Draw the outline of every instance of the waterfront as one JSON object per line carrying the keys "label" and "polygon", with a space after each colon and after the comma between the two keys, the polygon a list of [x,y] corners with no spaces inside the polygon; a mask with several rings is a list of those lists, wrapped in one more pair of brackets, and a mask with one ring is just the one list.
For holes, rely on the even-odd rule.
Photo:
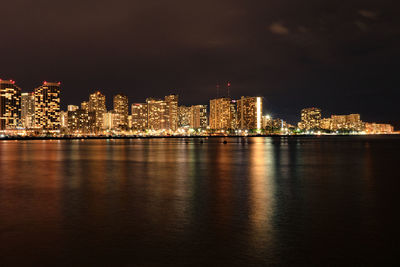
{"label": "waterfront", "polygon": [[0,248],[2,265],[60,265],[158,265],[282,265],[297,264],[332,265],[337,264],[362,265],[388,263],[395,258],[399,220],[397,213],[397,201],[400,183],[398,176],[400,138],[395,136],[326,136],[322,137],[270,137],[189,139],[63,140],[0,141]]}

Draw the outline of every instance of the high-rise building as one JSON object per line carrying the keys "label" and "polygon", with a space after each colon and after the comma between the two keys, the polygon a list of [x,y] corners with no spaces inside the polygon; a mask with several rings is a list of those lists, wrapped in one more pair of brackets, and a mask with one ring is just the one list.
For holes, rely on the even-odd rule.
{"label": "high-rise building", "polygon": [[218,130],[235,129],[237,121],[236,118],[236,102],[231,100],[230,98],[219,98],[210,100],[210,128],[213,129]]}
{"label": "high-rise building", "polygon": [[96,120],[96,122],[93,128],[97,131],[101,130],[103,127],[103,122],[104,120],[103,115],[107,112],[106,107],[106,100],[105,95],[103,95],[100,91],[96,91],[96,92],[92,94],[89,96],[88,111],[90,112],[94,112]]}
{"label": "high-rise building", "polygon": [[394,130],[394,128],[393,126],[389,124],[371,123],[365,123],[365,132],[368,134],[392,134]]}
{"label": "high-rise building", "polygon": [[148,129],[153,130],[169,130],[169,110],[167,107],[167,102],[162,100],[152,98],[148,98],[146,99],[148,110]]}
{"label": "high-rise building", "polygon": [[299,122],[298,127],[302,130],[316,130],[320,129],[321,117],[321,110],[317,108],[313,107],[314,108],[308,108],[302,109],[301,114],[301,122]]}
{"label": "high-rise building", "polygon": [[71,112],[75,111],[79,109],[79,106],[73,105],[68,105],[67,110]]}
{"label": "high-rise building", "polygon": [[183,106],[179,106],[178,109],[178,127],[186,127],[190,126],[191,122],[191,107]]}
{"label": "high-rise building", "polygon": [[114,106],[115,120],[115,126],[114,124],[115,129],[124,130],[128,129],[128,114],[129,116],[128,98],[126,95],[122,94],[118,94],[114,96],[114,100],[113,102]]}
{"label": "high-rise building", "polygon": [[79,108],[81,109],[70,110],[66,113],[68,113],[68,129],[70,133],[81,133],[85,134],[93,132],[93,125],[95,125],[96,121],[95,112],[89,112],[86,110]]}
{"label": "high-rise building", "polygon": [[148,108],[147,103],[135,103],[131,105],[132,129],[137,130],[143,131],[143,130],[147,129],[148,119]]}
{"label": "high-rise building", "polygon": [[167,107],[166,106],[168,116],[167,127],[167,129],[174,131],[176,131],[178,127],[178,95],[172,94],[171,95],[165,96],[165,100]]}
{"label": "high-rise building", "polygon": [[31,93],[21,93],[21,118],[22,128],[23,126],[26,130],[27,129],[33,128],[35,123],[34,119],[35,111],[35,96],[33,92],[29,92]]}
{"label": "high-rise building", "polygon": [[242,96],[240,100],[237,100],[237,107],[238,125],[239,129],[249,130],[258,129],[262,128],[262,97],[246,97]]}
{"label": "high-rise building", "polygon": [[35,127],[45,130],[59,130],[61,124],[60,119],[60,83],[53,83],[44,81],[42,85],[36,88],[34,93],[35,95]]}
{"label": "high-rise building", "polygon": [[207,105],[192,105],[190,109],[190,127],[194,129],[206,129],[208,120],[207,119]]}
{"label": "high-rise building", "polygon": [[103,129],[106,130],[113,130],[117,128],[117,124],[118,118],[117,120],[118,115],[113,111],[109,111],[111,112],[104,113],[103,116]]}
{"label": "high-rise building", "polygon": [[68,111],[60,111],[60,127],[63,128],[68,128]]}
{"label": "high-rise building", "polygon": [[88,113],[89,109],[89,102],[87,101],[85,101],[81,103],[81,108],[82,110],[86,110]]}
{"label": "high-rise building", "polygon": [[21,114],[21,89],[15,85],[15,81],[11,80],[0,80],[0,130],[12,129],[16,129],[17,127],[21,126],[20,120]]}
{"label": "high-rise building", "polygon": [[361,120],[360,118],[360,114],[352,114],[348,115],[332,115],[331,118],[331,125],[330,130],[337,131],[362,131],[364,128],[364,124]]}

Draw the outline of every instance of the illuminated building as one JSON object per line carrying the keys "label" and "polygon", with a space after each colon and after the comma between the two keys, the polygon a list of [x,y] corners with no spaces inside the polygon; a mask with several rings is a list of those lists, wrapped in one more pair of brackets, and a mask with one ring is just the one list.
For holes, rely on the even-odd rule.
{"label": "illuminated building", "polygon": [[116,126],[118,119],[117,120],[118,115],[113,111],[109,111],[111,112],[104,113],[103,116],[103,121],[102,126],[103,124],[103,129],[108,130],[113,130],[117,128]]}
{"label": "illuminated building", "polygon": [[88,112],[87,110],[83,109],[79,108],[81,109],[76,109],[68,110],[68,129],[70,133],[89,133],[93,132],[93,125],[95,125],[96,121],[95,112]]}
{"label": "illuminated building", "polygon": [[272,126],[272,119],[270,115],[263,115],[262,118],[262,128],[264,129],[271,128]]}
{"label": "illuminated building", "polygon": [[63,128],[68,128],[68,111],[60,111],[60,127]]}
{"label": "illuminated building", "polygon": [[351,114],[349,115],[332,115],[331,118],[331,127],[330,129],[334,131],[344,131],[342,130],[349,131],[363,131],[364,127],[364,123],[362,122],[360,118],[360,114]]}
{"label": "illuminated building", "polygon": [[21,89],[15,85],[15,81],[9,80],[0,80],[0,130],[16,129],[17,127],[21,126],[20,122],[21,110]]}
{"label": "illuminated building", "polygon": [[230,98],[219,98],[210,100],[210,128],[216,130],[236,129],[236,102],[231,100]]}
{"label": "illuminated building", "polygon": [[394,128],[393,126],[389,124],[371,123],[365,123],[365,132],[368,134],[391,134],[394,132]]}
{"label": "illuminated building", "polygon": [[249,130],[254,129],[262,129],[262,97],[246,97],[242,96],[240,100],[237,100],[237,109],[238,125],[239,129],[245,129]]}
{"label": "illuminated building", "polygon": [[70,111],[75,111],[79,109],[79,106],[73,105],[68,105],[67,110]]}
{"label": "illuminated building", "polygon": [[207,105],[194,105],[189,109],[191,109],[190,120],[190,127],[194,129],[206,129],[208,120],[207,119]]}
{"label": "illuminated building", "polygon": [[114,96],[114,102],[113,100],[114,108],[115,120],[114,125],[115,129],[124,130],[128,129],[128,114],[129,116],[128,98],[126,95],[122,94],[118,94]]}
{"label": "illuminated building", "polygon": [[332,123],[332,119],[330,118],[323,118],[322,120],[321,118],[320,127],[321,129],[326,130],[331,130],[332,126],[331,127]]}
{"label": "illuminated building", "polygon": [[42,85],[36,88],[34,93],[35,95],[35,127],[40,129],[47,130],[59,130],[61,122],[60,121],[60,83],[53,83],[44,81]]}
{"label": "illuminated building", "polygon": [[167,123],[167,129],[174,131],[176,131],[178,127],[178,95],[172,94],[171,95],[165,96],[165,101],[167,105],[166,109],[167,109],[168,118]]}
{"label": "illuminated building", "polygon": [[135,103],[131,105],[131,106],[132,126],[130,127],[134,130],[139,130],[143,131],[143,130],[147,129],[148,119],[148,108],[147,103]]}
{"label": "illuminated building", "polygon": [[89,98],[88,109],[89,112],[94,112],[96,118],[96,122],[94,126],[95,130],[99,130],[103,128],[103,120],[104,120],[103,116],[106,112],[106,99],[104,95],[100,92],[98,91],[92,94],[91,94]]}
{"label": "illuminated building", "polygon": [[21,121],[22,125],[25,129],[29,129],[34,127],[34,123],[35,123],[34,119],[35,111],[35,97],[33,92],[29,93],[21,93]]}
{"label": "illuminated building", "polygon": [[190,126],[191,122],[191,107],[183,106],[179,106],[178,111],[178,126],[181,127],[185,127]]}
{"label": "illuminated building", "polygon": [[321,110],[313,107],[314,108],[308,108],[302,109],[301,114],[301,121],[298,125],[301,130],[316,130],[320,129],[321,117]]}
{"label": "illuminated building", "polygon": [[82,110],[86,110],[88,113],[89,109],[89,103],[86,101],[85,101],[81,103],[81,108]]}
{"label": "illuminated building", "polygon": [[161,100],[152,98],[147,98],[146,101],[147,101],[148,113],[148,129],[153,130],[168,130],[169,124],[168,122],[169,118],[169,113],[167,109],[167,105],[166,101]]}

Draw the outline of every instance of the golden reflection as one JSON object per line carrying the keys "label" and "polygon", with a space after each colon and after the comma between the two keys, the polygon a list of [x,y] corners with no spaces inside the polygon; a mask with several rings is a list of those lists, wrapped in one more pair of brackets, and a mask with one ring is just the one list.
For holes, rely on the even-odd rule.
{"label": "golden reflection", "polygon": [[256,248],[261,248],[266,244],[271,241],[273,229],[272,228],[272,219],[274,211],[274,179],[273,181],[274,167],[273,148],[270,139],[260,138],[254,138],[253,143],[249,145],[250,153],[250,168],[249,172],[250,194],[250,212],[249,216],[253,241],[257,244]]}

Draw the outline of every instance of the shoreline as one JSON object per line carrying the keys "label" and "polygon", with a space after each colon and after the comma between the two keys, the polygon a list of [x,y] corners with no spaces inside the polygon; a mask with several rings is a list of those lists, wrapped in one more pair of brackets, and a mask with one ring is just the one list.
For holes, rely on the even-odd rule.
{"label": "shoreline", "polygon": [[217,136],[91,136],[77,137],[73,136],[53,137],[20,137],[16,136],[4,137],[0,138],[0,141],[13,141],[36,140],[96,140],[119,139],[195,139],[234,138],[248,138],[261,137],[284,138],[313,138],[336,137],[380,137],[384,136],[391,137],[400,136],[399,134],[375,134],[365,135],[359,134],[347,135],[343,134],[329,135],[278,135],[270,134],[268,135],[257,135],[239,136],[235,135]]}

